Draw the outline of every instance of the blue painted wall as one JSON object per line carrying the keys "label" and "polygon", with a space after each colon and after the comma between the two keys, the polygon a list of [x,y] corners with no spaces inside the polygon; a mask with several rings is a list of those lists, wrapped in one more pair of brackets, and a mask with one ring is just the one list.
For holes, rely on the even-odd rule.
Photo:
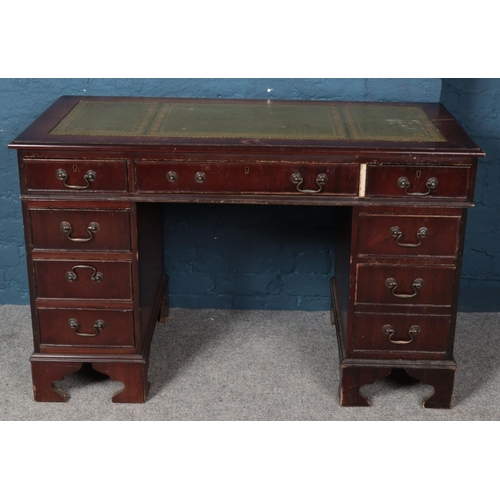
{"label": "blue painted wall", "polygon": [[461,310],[500,310],[500,79],[443,79],[441,101],[450,111],[482,149],[486,152],[487,157],[479,161],[474,201],[476,206],[469,211],[462,274]]}
{"label": "blue painted wall", "polygon": [[[333,255],[336,223],[334,210],[311,207],[271,207],[191,205],[165,205],[166,268],[170,276],[171,305],[175,307],[254,308],[318,310],[329,308],[328,276],[333,274]],[[7,144],[60,95],[114,95],[339,100],[439,102],[443,85],[440,79],[115,79],[2,79],[0,83],[0,228],[0,303],[28,303],[27,277],[15,151],[7,151]],[[498,287],[500,259],[490,257],[492,243],[486,235],[475,247],[468,244],[464,274],[469,286],[473,280]],[[484,195],[484,210],[498,229],[498,220],[490,208],[497,203],[494,192]],[[499,190],[498,168],[495,176],[494,159],[490,157],[489,174],[482,170],[485,194],[491,188],[486,180],[491,177]],[[447,82],[442,90],[445,98],[461,91]],[[466,114],[463,118],[473,137],[477,123]],[[500,128],[499,123],[493,120],[491,134]],[[498,101],[495,96],[493,103],[498,111]]]}

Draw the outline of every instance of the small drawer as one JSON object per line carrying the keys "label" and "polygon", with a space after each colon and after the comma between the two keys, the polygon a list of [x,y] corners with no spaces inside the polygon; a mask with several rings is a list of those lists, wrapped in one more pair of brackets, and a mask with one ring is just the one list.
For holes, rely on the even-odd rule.
{"label": "small drawer", "polygon": [[217,193],[221,192],[240,193],[277,193],[303,195],[342,195],[355,196],[358,192],[359,165],[355,163],[335,164],[331,163],[297,164],[265,162],[252,163],[236,162],[220,163],[200,162],[186,163],[151,161],[136,161],[135,166],[137,191],[142,193],[155,192],[167,193],[182,192]]}
{"label": "small drawer", "polygon": [[380,351],[387,352],[396,350],[399,356],[404,356],[405,352],[413,356],[419,352],[426,353],[430,352],[444,354],[446,353],[451,320],[450,316],[444,315],[421,316],[417,315],[383,314],[357,313],[354,316],[354,328],[353,351]]}
{"label": "small drawer", "polygon": [[126,262],[55,260],[34,260],[36,283],[37,298],[81,299],[107,299],[128,300],[132,299],[131,262]]}
{"label": "small drawer", "polygon": [[383,255],[456,257],[458,249],[458,239],[461,216],[451,216],[393,215],[360,213],[358,223],[358,231],[359,239],[357,251],[359,255]]}
{"label": "small drawer", "polygon": [[73,193],[96,192],[127,192],[128,188],[127,173],[127,165],[125,160],[71,160],[49,159],[24,159],[25,164],[27,191],[65,191]]}
{"label": "small drawer", "polygon": [[62,309],[39,308],[38,312],[41,346],[50,346],[115,347],[134,347],[134,333],[133,310],[125,310],[79,309],[74,308]]}
{"label": "small drawer", "polygon": [[413,266],[366,264],[358,264],[355,302],[359,304],[376,304],[406,306],[424,305],[429,306],[451,306],[453,294],[454,277],[456,270],[454,266]]}
{"label": "small drawer", "polygon": [[36,250],[49,250],[53,249],[81,251],[90,250],[123,251],[129,251],[131,247],[130,236],[130,216],[129,211],[108,210],[62,209],[37,208],[31,207],[29,211],[31,219],[33,246]]}
{"label": "small drawer", "polygon": [[411,201],[427,200],[431,198],[450,198],[465,199],[472,198],[469,190],[471,170],[471,166],[426,166],[368,165],[366,179],[366,197],[401,197],[411,199]]}

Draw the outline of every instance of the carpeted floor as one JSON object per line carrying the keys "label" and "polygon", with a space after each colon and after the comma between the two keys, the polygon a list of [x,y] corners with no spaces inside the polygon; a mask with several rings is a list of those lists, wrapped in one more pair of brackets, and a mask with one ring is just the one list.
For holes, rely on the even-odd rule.
{"label": "carpeted floor", "polygon": [[33,400],[29,359],[32,352],[30,309],[26,306],[0,305],[0,421],[32,420],[156,420],[257,420],[261,421],[334,420],[500,420],[500,313],[459,313],[454,354],[458,364],[452,410],[422,409],[421,401],[433,388],[411,381],[388,377],[362,389],[372,402],[370,408],[342,408],[338,402],[339,371],[336,339],[327,312],[210,310],[185,310],[173,309],[168,324],[157,324],[152,347],[149,378],[152,384],[148,401],[144,404],[112,404],[110,398],[122,385],[88,370],[70,375],[57,384],[71,395],[68,403],[37,403]]}

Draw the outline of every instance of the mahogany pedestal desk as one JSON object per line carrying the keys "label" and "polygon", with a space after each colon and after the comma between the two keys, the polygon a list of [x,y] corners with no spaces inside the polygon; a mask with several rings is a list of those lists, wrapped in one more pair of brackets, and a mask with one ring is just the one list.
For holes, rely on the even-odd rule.
{"label": "mahogany pedestal desk", "polygon": [[335,277],[331,277],[332,319],[337,331],[341,372],[340,405],[366,407],[369,403],[358,390],[398,368],[436,390],[423,404],[428,408],[450,408],[456,363],[452,355],[467,207],[472,206],[477,160],[483,153],[441,104],[418,104],[93,97],[63,96],[8,146],[18,150],[35,349],[31,359],[34,393],[36,401],[65,401],[67,397],[52,384],[90,362],[95,370],[123,383],[125,388],[112,399],[116,402],[145,402],[149,386],[147,375],[151,341],[157,320],[167,320],[167,277],[164,273],[162,203],[221,203],[337,206],[341,223],[336,236]]}

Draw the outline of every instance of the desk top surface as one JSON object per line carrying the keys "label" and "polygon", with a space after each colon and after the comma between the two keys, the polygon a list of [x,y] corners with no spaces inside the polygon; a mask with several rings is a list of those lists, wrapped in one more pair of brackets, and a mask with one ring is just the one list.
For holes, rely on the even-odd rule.
{"label": "desk top surface", "polygon": [[231,146],[293,147],[339,149],[412,150],[422,152],[458,152],[481,156],[482,152],[441,104],[311,101],[140,98],[64,96],[59,99],[14,141],[9,147],[100,147]]}

